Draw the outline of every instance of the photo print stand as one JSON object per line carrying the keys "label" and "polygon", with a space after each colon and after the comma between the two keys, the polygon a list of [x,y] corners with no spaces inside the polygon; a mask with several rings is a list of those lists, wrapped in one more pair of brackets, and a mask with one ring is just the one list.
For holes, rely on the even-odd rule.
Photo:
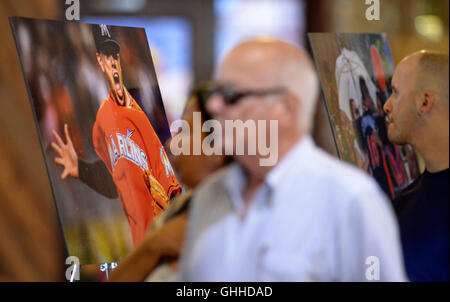
{"label": "photo print stand", "polygon": [[109,281],[110,277],[110,273],[118,266],[118,262],[104,262],[106,263],[95,265],[88,264],[82,265],[79,263],[74,263],[67,269],[66,274],[66,278],[68,282],[75,282],[80,281],[84,282],[97,281]]}
{"label": "photo print stand", "polygon": [[117,262],[114,262],[110,263],[105,263],[100,265],[100,270],[101,272],[105,272],[106,276],[106,280],[109,280],[109,275],[110,271],[114,270],[117,266]]}
{"label": "photo print stand", "polygon": [[91,280],[110,278],[110,272],[117,267],[117,261],[124,258],[139,245],[155,218],[163,212],[171,199],[181,193],[182,189],[168,158],[164,147],[171,134],[158,83],[146,33],[144,28],[11,17],[10,22],[28,94],[51,187],[60,226],[64,235],[68,267],[65,276],[68,281]]}

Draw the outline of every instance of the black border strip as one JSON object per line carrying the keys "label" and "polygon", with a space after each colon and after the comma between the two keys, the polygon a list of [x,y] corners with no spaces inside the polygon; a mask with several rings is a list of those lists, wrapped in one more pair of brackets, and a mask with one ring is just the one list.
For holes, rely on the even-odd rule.
{"label": "black border strip", "polygon": [[[10,16],[9,21],[13,35],[16,47],[17,55],[18,55],[22,71],[22,75],[24,80],[27,91],[29,101],[35,124],[44,161],[47,172],[47,174],[50,184],[53,199],[55,206],[56,211],[56,215],[58,219],[58,222],[64,243],[64,248],[66,253],[66,257],[71,256],[68,247],[67,242],[61,220],[60,213],[56,200],[54,189],[54,185],[49,170],[44,147],[42,143],[42,139],[39,124],[34,106],[33,99],[29,85],[28,81],[26,80],[26,76],[20,49],[19,50],[18,39],[15,26],[17,21],[21,19],[24,20],[37,20],[39,19]],[[57,21],[56,19],[51,21]]]}

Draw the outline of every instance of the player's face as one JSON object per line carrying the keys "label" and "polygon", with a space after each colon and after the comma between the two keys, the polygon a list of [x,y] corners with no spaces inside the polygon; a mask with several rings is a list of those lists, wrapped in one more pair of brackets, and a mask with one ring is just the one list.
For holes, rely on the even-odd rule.
{"label": "player's face", "polygon": [[387,115],[389,120],[388,133],[389,140],[393,143],[401,145],[411,143],[410,135],[414,133],[417,116],[415,105],[415,97],[414,80],[410,78],[414,73],[411,64],[405,61],[399,64],[394,73],[392,80],[392,93],[390,97],[386,102],[384,106],[384,110]]}
{"label": "player's face", "polygon": [[124,106],[126,102],[124,88],[123,83],[121,66],[120,61],[120,53],[111,54],[97,53],[97,59],[100,66],[105,76],[109,90],[112,94],[116,101],[118,105]]}
{"label": "player's face", "polygon": [[353,120],[357,120],[360,116],[359,117],[359,112],[355,102],[353,101],[349,103],[351,104],[351,112]]}

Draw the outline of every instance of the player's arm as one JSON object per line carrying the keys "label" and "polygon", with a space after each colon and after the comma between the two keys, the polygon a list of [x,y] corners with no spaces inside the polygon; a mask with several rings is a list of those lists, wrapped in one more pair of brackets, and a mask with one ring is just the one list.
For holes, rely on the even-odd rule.
{"label": "player's arm", "polygon": [[95,191],[109,198],[114,198],[118,196],[114,182],[106,166],[100,160],[92,163],[88,163],[80,159],[79,159],[72,142],[69,132],[67,123],[64,127],[66,142],[54,131],[52,131],[57,143],[52,142],[51,145],[57,155],[54,160],[58,165],[62,165],[64,169],[61,175],[61,179],[65,179],[69,176],[76,178],[78,178]]}
{"label": "player's arm", "polygon": [[95,191],[104,196],[108,198],[117,198],[118,196],[117,190],[114,182],[108,170],[102,161],[100,160],[90,163],[80,160],[78,161],[79,169],[79,179],[88,186]]}
{"label": "player's arm", "polygon": [[364,171],[369,172],[370,160],[370,159],[367,149],[365,152],[365,159],[363,167]]}

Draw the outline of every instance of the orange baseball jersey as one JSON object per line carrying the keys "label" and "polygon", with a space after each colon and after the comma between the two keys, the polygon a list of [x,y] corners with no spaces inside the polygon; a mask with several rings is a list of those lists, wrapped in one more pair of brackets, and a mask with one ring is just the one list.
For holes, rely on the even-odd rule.
{"label": "orange baseball jersey", "polygon": [[130,225],[134,246],[137,246],[144,237],[147,229],[152,224],[154,216],[154,201],[144,181],[144,170],[148,169],[151,174],[163,187],[167,196],[172,197],[181,192],[181,188],[175,176],[164,149],[146,115],[127,91],[125,91],[131,102],[128,106],[120,106],[116,103],[111,94],[103,102],[98,111],[93,129],[93,142],[95,150],[106,166],[113,178],[124,210]]}

